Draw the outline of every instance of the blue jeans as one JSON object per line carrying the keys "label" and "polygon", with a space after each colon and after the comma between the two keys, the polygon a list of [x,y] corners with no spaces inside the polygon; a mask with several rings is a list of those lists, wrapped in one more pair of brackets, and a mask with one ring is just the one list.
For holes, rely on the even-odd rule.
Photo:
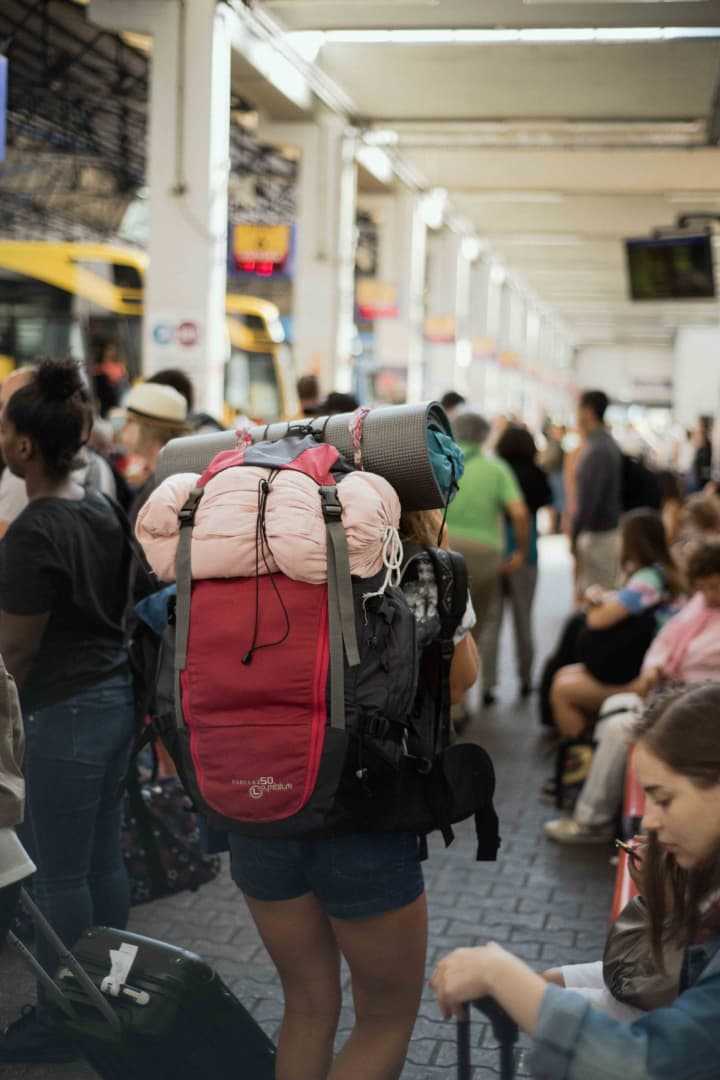
{"label": "blue jeans", "polygon": [[[26,745],[25,768],[27,787],[25,824],[17,831],[39,869],[32,882],[35,901],[65,944],[72,945],[91,924],[125,928],[129,910],[129,887],[120,846],[122,800],[117,797],[118,784],[126,774],[134,732],[134,708],[131,676],[124,671],[59,703],[41,708],[25,716]],[[56,959],[41,938],[36,952],[42,965],[52,970]]]}

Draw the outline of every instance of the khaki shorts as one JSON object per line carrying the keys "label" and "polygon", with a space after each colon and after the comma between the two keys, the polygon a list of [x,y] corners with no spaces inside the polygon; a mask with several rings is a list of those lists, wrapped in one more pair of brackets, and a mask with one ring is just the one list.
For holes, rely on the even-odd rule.
{"label": "khaki shorts", "polygon": [[576,543],[577,573],[576,578],[577,590],[580,595],[592,585],[598,585],[609,590],[617,587],[620,570],[620,534],[618,529],[599,532],[583,532],[578,535]]}

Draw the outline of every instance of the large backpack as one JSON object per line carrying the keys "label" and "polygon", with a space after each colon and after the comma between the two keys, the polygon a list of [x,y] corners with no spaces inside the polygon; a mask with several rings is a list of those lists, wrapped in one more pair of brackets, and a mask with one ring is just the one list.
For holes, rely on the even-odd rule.
{"label": "large backpack", "polygon": [[[494,780],[491,763],[480,747],[469,747],[457,777],[460,754],[447,756],[449,736],[449,670],[453,636],[465,608],[467,584],[464,574],[457,588],[453,568],[458,562],[445,552],[415,551],[404,569],[410,576],[428,559],[437,575],[441,633],[429,656],[418,652],[415,618],[401,589],[383,572],[371,578],[351,578],[337,486],[352,469],[335,448],[298,436],[217,454],[182,508],[176,570],[177,596],[163,648],[174,656],[172,687],[168,686],[168,664],[161,661],[155,721],[191,797],[213,826],[249,835],[293,837],[355,831],[411,831],[423,835],[439,827],[450,843],[452,823],[476,812],[483,856],[494,858],[499,841],[492,803]],[[190,553],[194,519],[206,484],[223,469],[247,465],[268,469],[258,487],[257,574],[249,578],[191,580]],[[328,583],[319,585],[294,580],[281,573],[260,573],[265,548],[264,511],[279,469],[300,469],[317,482],[327,531]]]}
{"label": "large backpack", "polygon": [[657,474],[645,464],[642,459],[623,453],[622,457],[621,488],[621,501],[623,513],[635,509],[644,508],[660,510],[662,501],[662,492]]}

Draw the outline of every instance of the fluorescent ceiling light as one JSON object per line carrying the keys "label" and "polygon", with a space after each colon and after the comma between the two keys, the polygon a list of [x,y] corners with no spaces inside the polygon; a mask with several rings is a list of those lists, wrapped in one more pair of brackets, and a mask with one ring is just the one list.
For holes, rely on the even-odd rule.
{"label": "fluorescent ceiling light", "polygon": [[666,200],[672,203],[716,203],[720,202],[720,193],[717,194],[697,192],[679,192],[665,195]]}
{"label": "fluorescent ceiling light", "polygon": [[382,147],[389,146],[396,146],[399,141],[399,136],[397,131],[390,129],[385,129],[379,128],[366,131],[363,135],[363,140],[366,145]]}
{"label": "fluorescent ceiling light", "polygon": [[310,64],[314,63],[325,41],[325,34],[321,31],[304,31],[300,32],[291,32],[286,35],[288,43],[306,62]]}
{"label": "fluorescent ceiling light", "polygon": [[559,193],[545,192],[496,191],[473,193],[471,197],[472,202],[489,203],[522,204],[560,204],[565,201],[565,197]]}
{"label": "fluorescent ceiling light", "polygon": [[316,54],[323,45],[429,45],[446,44],[451,45],[474,44],[480,45],[517,44],[563,44],[644,43],[670,41],[684,39],[720,39],[720,27],[669,27],[615,27],[591,28],[575,27],[507,29],[461,29],[439,28],[393,29],[357,29],[291,32],[286,35],[288,42],[299,52]]}
{"label": "fluorescent ceiling light", "polygon": [[356,156],[358,163],[380,183],[386,186],[392,182],[394,175],[393,165],[385,151],[379,147],[365,146],[360,147]]}
{"label": "fluorescent ceiling light", "polygon": [[427,227],[431,229],[438,229],[442,226],[448,206],[448,191],[443,188],[434,188],[422,197],[420,205],[420,211],[421,217]]}
{"label": "fluorescent ceiling light", "polygon": [[461,243],[461,249],[463,257],[472,263],[477,260],[486,248],[478,238],[472,235],[463,236]]}
{"label": "fluorescent ceiling light", "polygon": [[[605,4],[618,4],[622,3],[627,4],[628,0],[522,0],[523,4],[527,6],[579,6],[584,4],[598,6]],[[629,0],[630,3],[636,4],[665,3],[688,3],[705,2],[705,0]]]}
{"label": "fluorescent ceiling light", "polygon": [[509,246],[578,246],[586,242],[579,237],[571,235],[553,234],[539,234],[522,234],[510,235],[501,239],[497,237],[497,242]]}
{"label": "fluorescent ceiling light", "polygon": [[304,75],[299,71],[271,43],[254,39],[248,43],[246,55],[252,65],[275,89],[300,109],[309,109],[312,99],[310,89]]}

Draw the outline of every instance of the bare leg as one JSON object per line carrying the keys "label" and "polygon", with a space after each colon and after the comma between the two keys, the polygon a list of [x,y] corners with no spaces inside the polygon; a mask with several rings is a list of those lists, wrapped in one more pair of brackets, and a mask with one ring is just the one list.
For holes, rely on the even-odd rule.
{"label": "bare leg", "polygon": [[556,675],[551,688],[551,704],[556,725],[561,734],[566,738],[578,738],[586,732],[605,700],[612,695],[632,690],[633,684],[626,686],[614,686],[602,683],[589,674],[583,664],[575,664],[562,668]]}
{"label": "bare leg", "polygon": [[408,1045],[419,1007],[423,986],[427,936],[427,912],[425,894],[401,909],[368,919],[358,920],[333,920],[333,926],[341,949],[350,967],[356,1016],[355,1027],[331,1070],[329,1080],[397,1080],[403,1068]]}
{"label": "bare leg", "polygon": [[309,894],[294,900],[271,902],[245,897],[250,911],[281,979],[285,1001],[285,1008],[278,1046],[276,1080],[327,1080],[332,1061],[334,1040],[341,1006],[340,955],[330,921],[313,895]]}

